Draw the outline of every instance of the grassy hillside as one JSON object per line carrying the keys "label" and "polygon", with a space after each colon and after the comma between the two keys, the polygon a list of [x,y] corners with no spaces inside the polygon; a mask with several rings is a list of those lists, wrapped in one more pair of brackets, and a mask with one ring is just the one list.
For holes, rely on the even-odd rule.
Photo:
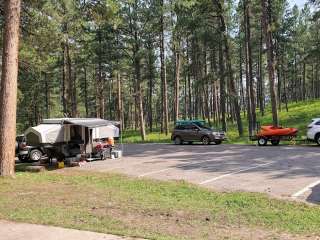
{"label": "grassy hillside", "polygon": [[[290,103],[288,106],[289,111],[288,112],[285,110],[285,106],[283,106],[282,111],[279,112],[279,117],[281,126],[286,127],[294,127],[299,129],[299,137],[305,137],[307,129],[307,125],[310,123],[312,118],[320,117],[320,101],[318,100],[316,101],[309,101],[294,103]],[[248,139],[247,127],[248,123],[244,115],[243,117],[242,115],[245,132],[246,137],[240,138],[239,139],[235,123],[228,122],[228,128],[227,135],[230,143],[245,143],[249,142]],[[159,131],[155,131],[155,132],[147,134],[147,142],[170,142],[170,133],[167,137],[165,134],[161,134]],[[125,131],[123,135],[123,141],[127,143],[141,142],[141,138],[138,131],[131,130],[129,131]],[[265,116],[261,116],[258,111],[257,116],[258,121],[263,125],[271,124],[272,120],[271,109],[267,107]],[[172,130],[174,124],[171,124],[170,131]]]}

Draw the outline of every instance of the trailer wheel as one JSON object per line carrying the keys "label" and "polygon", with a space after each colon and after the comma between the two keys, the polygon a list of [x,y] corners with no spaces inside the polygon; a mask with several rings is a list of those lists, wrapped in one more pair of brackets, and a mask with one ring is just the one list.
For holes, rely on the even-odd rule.
{"label": "trailer wheel", "polygon": [[31,151],[29,155],[29,157],[31,161],[40,161],[42,157],[42,155],[43,155],[41,151],[37,149],[35,149]]}
{"label": "trailer wheel", "polygon": [[271,140],[271,144],[274,146],[278,146],[280,142],[280,140],[278,139],[273,139],[275,140]]}
{"label": "trailer wheel", "polygon": [[262,137],[258,139],[258,145],[261,146],[266,146],[267,144],[267,139]]}

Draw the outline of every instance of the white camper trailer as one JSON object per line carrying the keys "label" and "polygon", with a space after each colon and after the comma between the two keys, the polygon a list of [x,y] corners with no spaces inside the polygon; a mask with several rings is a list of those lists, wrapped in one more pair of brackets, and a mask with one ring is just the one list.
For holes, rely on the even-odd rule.
{"label": "white camper trailer", "polygon": [[52,119],[44,119],[42,123],[35,127],[31,127],[26,130],[25,134],[28,145],[39,145],[43,146],[50,158],[51,157],[55,157],[59,159],[64,159],[67,157],[73,157],[80,154],[84,154],[91,157],[94,152],[94,142],[99,139],[118,138],[120,134],[119,125],[121,123],[97,118],[56,118]]}

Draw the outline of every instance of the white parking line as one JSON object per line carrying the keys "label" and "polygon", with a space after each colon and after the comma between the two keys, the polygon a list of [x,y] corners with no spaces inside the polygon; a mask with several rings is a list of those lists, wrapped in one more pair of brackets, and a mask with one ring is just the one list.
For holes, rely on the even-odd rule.
{"label": "white parking line", "polygon": [[296,198],[302,195],[306,192],[308,191],[317,185],[320,184],[320,180],[316,181],[308,185],[302,189],[295,193],[291,195],[292,198]]}
{"label": "white parking line", "polygon": [[274,163],[276,162],[271,162],[269,163],[261,164],[248,168],[233,172],[231,172],[227,174],[221,175],[217,177],[210,179],[204,181],[198,184],[202,185],[218,180],[232,175],[247,171],[261,167],[273,164]]}

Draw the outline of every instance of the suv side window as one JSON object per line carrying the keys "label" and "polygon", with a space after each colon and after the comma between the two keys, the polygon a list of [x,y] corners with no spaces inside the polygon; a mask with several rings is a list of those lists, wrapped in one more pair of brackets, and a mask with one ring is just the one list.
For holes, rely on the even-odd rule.
{"label": "suv side window", "polygon": [[320,126],[320,121],[319,121],[314,124]]}
{"label": "suv side window", "polygon": [[185,126],[183,125],[178,125],[178,127],[177,125],[175,129],[178,130],[185,130]]}
{"label": "suv side window", "polygon": [[189,130],[194,130],[198,129],[198,127],[192,124],[190,125],[186,125],[186,129]]}

